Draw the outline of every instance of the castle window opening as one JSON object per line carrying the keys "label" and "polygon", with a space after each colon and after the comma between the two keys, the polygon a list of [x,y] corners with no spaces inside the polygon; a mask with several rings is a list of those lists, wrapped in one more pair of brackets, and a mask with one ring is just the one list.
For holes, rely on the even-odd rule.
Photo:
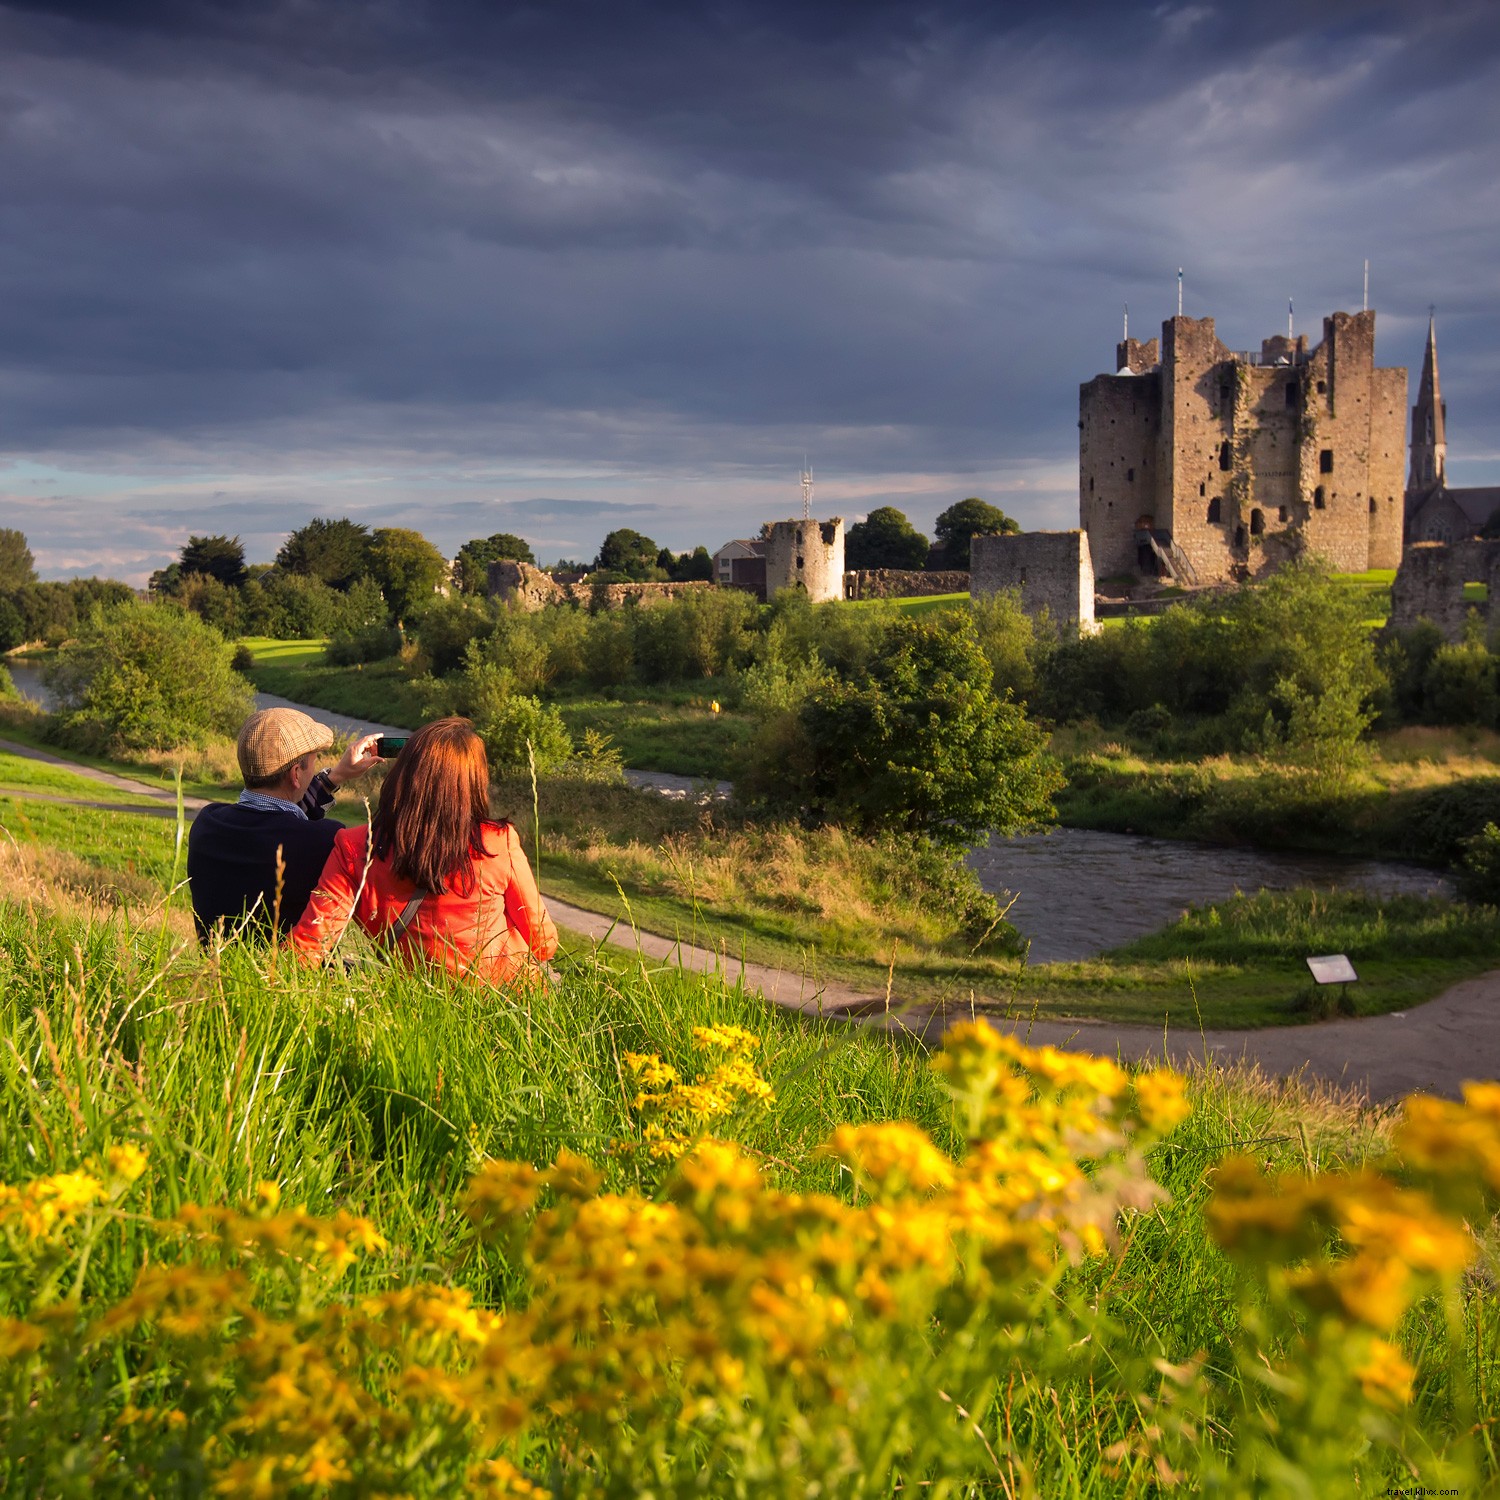
{"label": "castle window opening", "polygon": [[1127,482],[1134,483],[1135,471],[1133,467],[1127,469],[1126,476]]}
{"label": "castle window opening", "polygon": [[1231,445],[1227,439],[1221,443],[1219,454],[1219,467],[1221,471],[1229,471],[1231,467]]}
{"label": "castle window opening", "polygon": [[1316,389],[1319,394],[1326,394],[1327,386],[1325,380],[1319,380],[1316,384]]}
{"label": "castle window opening", "polygon": [[1246,545],[1245,528],[1241,525],[1236,527],[1234,543],[1236,548],[1242,548]]}
{"label": "castle window opening", "polygon": [[1090,493],[1093,493],[1095,489],[1095,478],[1091,475],[1089,482],[1089,487]]}
{"label": "castle window opening", "polygon": [[1215,497],[1209,501],[1206,520],[1208,524],[1221,524],[1221,497]]}
{"label": "castle window opening", "polygon": [[804,566],[804,557],[799,554],[796,558],[796,566],[800,571]]}
{"label": "castle window opening", "polygon": [[1320,451],[1320,472],[1326,474],[1332,473],[1334,465],[1334,455],[1332,449],[1325,449]]}
{"label": "castle window opening", "polygon": [[1279,507],[1278,518],[1280,522],[1285,523],[1288,519],[1288,508],[1284,505]]}
{"label": "castle window opening", "polygon": [[1320,485],[1314,490],[1314,508],[1320,510],[1325,509],[1325,492],[1324,487]]}
{"label": "castle window opening", "polygon": [[1376,499],[1372,496],[1369,501],[1369,512],[1372,516],[1378,513],[1378,507]]}
{"label": "castle window opening", "polygon": [[1285,389],[1285,403],[1288,408],[1295,407],[1297,403],[1299,390],[1297,383],[1294,381],[1288,383]]}
{"label": "castle window opening", "polygon": [[1199,491],[1202,498],[1206,493],[1206,483],[1200,481]]}
{"label": "castle window opening", "polygon": [[1252,536],[1262,535],[1264,531],[1264,519],[1263,512],[1257,508],[1251,510],[1250,523],[1250,532]]}

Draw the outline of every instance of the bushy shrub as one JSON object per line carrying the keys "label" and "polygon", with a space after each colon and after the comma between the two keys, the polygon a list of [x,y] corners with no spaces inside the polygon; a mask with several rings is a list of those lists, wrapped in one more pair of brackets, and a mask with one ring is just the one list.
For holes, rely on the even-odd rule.
{"label": "bushy shrub", "polygon": [[341,631],[334,634],[329,641],[326,650],[326,660],[330,665],[345,666],[388,659],[395,656],[402,650],[403,643],[401,631],[393,626],[380,624],[366,627],[355,632]]}
{"label": "bushy shrub", "polygon": [[1462,858],[1457,874],[1460,893],[1467,902],[1500,907],[1500,826],[1489,821],[1479,833],[1464,841]]}
{"label": "bushy shrub", "polygon": [[992,670],[994,691],[999,695],[1009,694],[1018,701],[1028,701],[1033,691],[1035,679],[1034,659],[1038,653],[1039,642],[1036,624],[1022,609],[1018,590],[1002,590],[991,595],[972,598],[970,605],[977,637]]}
{"label": "bushy shrub", "polygon": [[1052,818],[1051,795],[1062,783],[1055,765],[1043,751],[1043,737],[1017,704],[994,698],[991,671],[969,617],[923,621],[898,616],[885,626],[880,646],[869,666],[855,676],[838,676],[810,692],[797,708],[769,722],[753,748],[743,782],[744,795],[769,809],[862,832],[900,831],[920,835],[948,848],[973,844],[993,830],[1008,831]]}
{"label": "bushy shrub", "polygon": [[473,721],[476,730],[484,741],[492,767],[501,775],[524,771],[533,763],[538,773],[557,769],[572,759],[573,747],[569,734],[558,712],[528,694],[511,693],[487,698],[476,710]]}
{"label": "bushy shrub", "polygon": [[4,665],[0,663],[0,701],[12,702],[19,701],[21,697],[8,670]]}
{"label": "bushy shrub", "polygon": [[149,604],[133,601],[95,610],[45,673],[58,702],[57,730],[66,742],[93,751],[115,746],[131,749],[166,749],[200,743],[213,734],[234,734],[251,709],[251,687],[231,668],[232,649],[217,632],[192,613],[171,604]]}
{"label": "bushy shrub", "polygon": [[494,630],[495,608],[488,599],[476,599],[459,595],[435,600],[413,625],[413,634],[431,662],[434,674],[441,677],[461,667],[469,642],[488,636]]}

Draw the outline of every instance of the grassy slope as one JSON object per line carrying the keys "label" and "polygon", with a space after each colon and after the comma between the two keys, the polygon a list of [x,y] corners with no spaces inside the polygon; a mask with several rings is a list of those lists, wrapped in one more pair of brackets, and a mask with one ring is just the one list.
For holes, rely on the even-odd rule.
{"label": "grassy slope", "polygon": [[[244,948],[209,963],[145,926],[0,906],[0,1124],[0,1182],[71,1168],[123,1139],[147,1146],[152,1166],[129,1203],[141,1217],[168,1216],[186,1202],[243,1202],[259,1180],[280,1182],[285,1203],[368,1214],[393,1246],[349,1271],[351,1294],[438,1276],[471,1289],[484,1305],[506,1305],[516,1285],[501,1259],[468,1255],[458,1193],[483,1154],[547,1163],[565,1146],[600,1164],[612,1189],[632,1186],[636,1168],[608,1145],[631,1134],[625,1050],[654,1051],[689,1073],[701,1065],[688,1040],[694,1024],[745,1024],[764,1038],[759,1064],[777,1092],[768,1109],[717,1120],[714,1133],[744,1143],[780,1187],[847,1191],[836,1169],[812,1150],[837,1122],[911,1117],[952,1150],[952,1114],[918,1053],[869,1034],[772,1015],[737,992],[674,970],[584,958],[566,965],[559,988],[527,999],[432,982],[390,968],[315,975]],[[1388,1123],[1332,1095],[1271,1086],[1251,1073],[1215,1073],[1193,1082],[1195,1112],[1151,1160],[1173,1199],[1133,1224],[1119,1263],[1099,1261],[1077,1274],[1080,1290],[1109,1311],[1122,1346],[1178,1362],[1205,1350],[1220,1370],[1235,1329],[1234,1271],[1206,1237],[1202,1209],[1217,1162],[1248,1145],[1270,1170],[1357,1165],[1382,1151]],[[1095,1455],[1133,1416],[1101,1403],[1054,1414],[1043,1393],[1040,1409],[1006,1406],[1041,1494],[1104,1495],[1121,1492]],[[88,1297],[119,1297],[142,1263],[143,1240],[129,1223],[102,1242],[89,1270]],[[61,1057],[47,1048],[38,1015],[69,1044]],[[14,1313],[14,1288],[0,1287],[0,1313]],[[1084,1428],[1105,1433],[1091,1445],[1075,1441]]]}

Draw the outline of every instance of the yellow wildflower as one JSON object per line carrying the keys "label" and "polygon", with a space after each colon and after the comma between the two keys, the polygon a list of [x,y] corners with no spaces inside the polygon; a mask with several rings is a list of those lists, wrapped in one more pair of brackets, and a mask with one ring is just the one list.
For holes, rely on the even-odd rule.
{"label": "yellow wildflower", "polygon": [[910,1192],[924,1193],[951,1185],[955,1175],[953,1162],[933,1145],[929,1137],[918,1127],[905,1121],[839,1127],[821,1151],[850,1166],[873,1190],[891,1194]]}
{"label": "yellow wildflower", "polygon": [[111,1175],[127,1184],[133,1184],[145,1171],[148,1160],[146,1152],[134,1145],[129,1143],[109,1148],[106,1153],[106,1161]]}
{"label": "yellow wildflower", "polygon": [[1415,1370],[1392,1344],[1379,1338],[1372,1340],[1366,1359],[1354,1372],[1362,1387],[1367,1398],[1380,1405],[1395,1408],[1406,1404],[1411,1398]]}
{"label": "yellow wildflower", "polygon": [[263,1180],[256,1183],[255,1191],[255,1201],[257,1206],[267,1211],[273,1211],[279,1206],[282,1192],[279,1182],[272,1180]]}

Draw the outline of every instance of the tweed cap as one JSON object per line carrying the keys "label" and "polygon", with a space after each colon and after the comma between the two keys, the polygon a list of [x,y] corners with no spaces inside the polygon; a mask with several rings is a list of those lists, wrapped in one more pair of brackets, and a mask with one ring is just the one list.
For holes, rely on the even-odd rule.
{"label": "tweed cap", "polygon": [[327,749],[334,743],[333,730],[296,709],[281,707],[274,707],[256,712],[245,722],[238,735],[236,747],[240,769],[247,782],[271,777],[306,754]]}

